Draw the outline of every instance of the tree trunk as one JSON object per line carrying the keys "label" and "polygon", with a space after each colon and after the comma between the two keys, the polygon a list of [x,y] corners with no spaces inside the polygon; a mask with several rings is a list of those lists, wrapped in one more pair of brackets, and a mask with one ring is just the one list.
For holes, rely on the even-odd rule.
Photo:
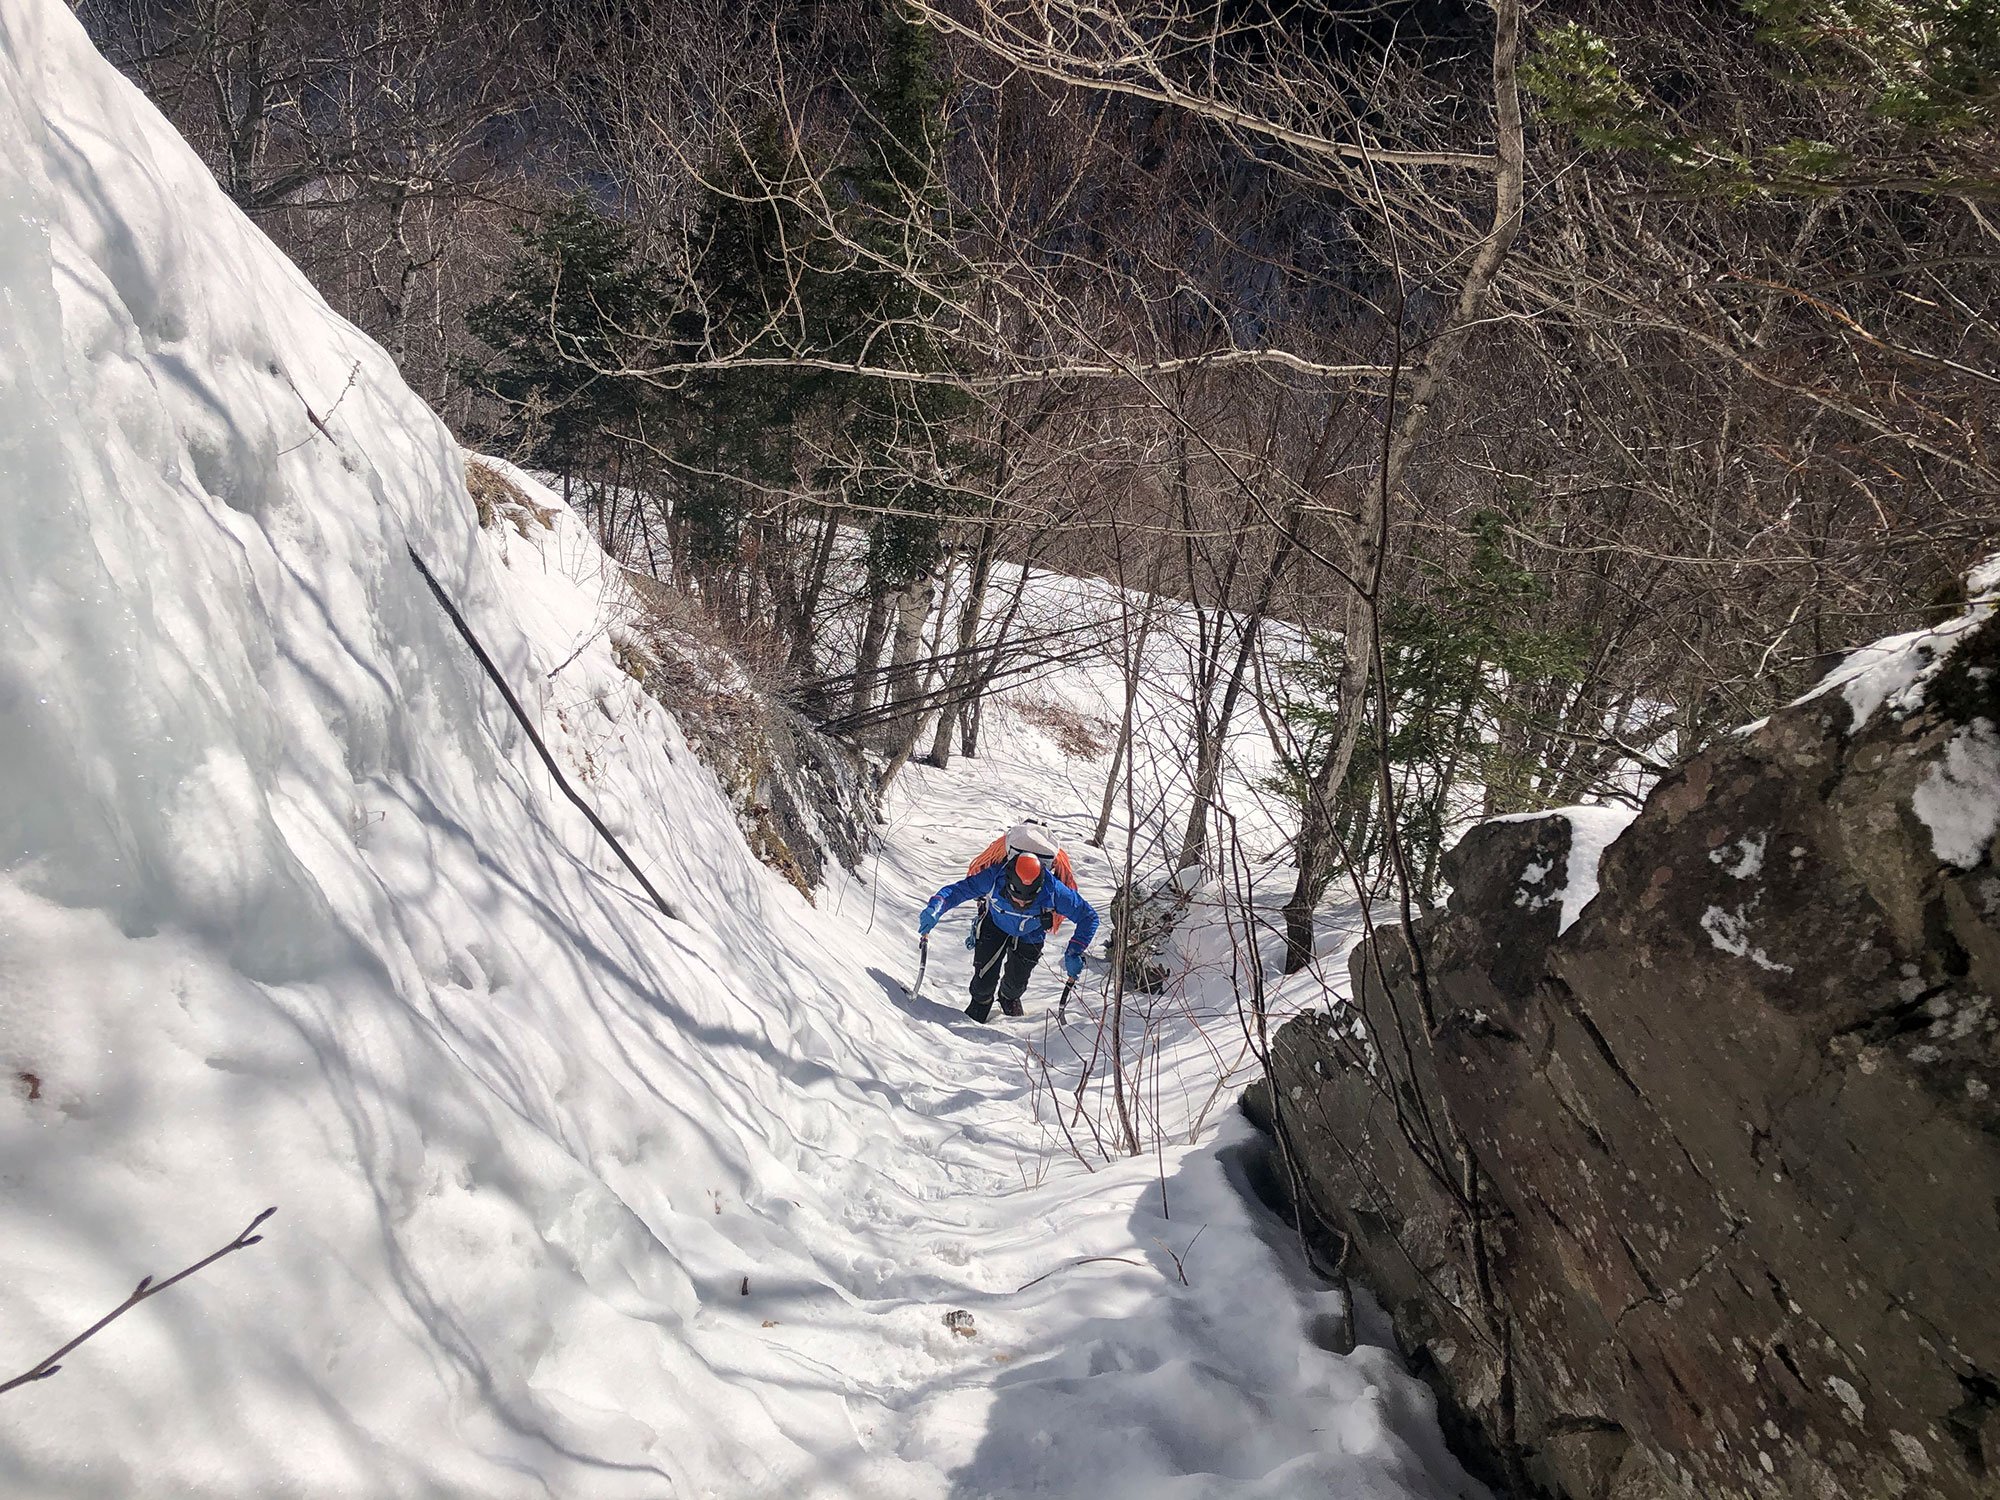
{"label": "tree trunk", "polygon": [[[830,511],[822,519],[820,531],[814,542],[805,576],[799,588],[793,614],[788,622],[789,666],[797,677],[810,681],[819,675],[819,659],[815,633],[826,582],[839,529],[837,512]],[[807,709],[815,716],[823,715],[826,705],[824,692],[815,692],[808,698]]]}
{"label": "tree trunk", "polygon": [[[1178,870],[1205,863],[1209,817],[1220,780],[1229,728],[1243,689],[1260,630],[1292,546],[1291,539],[1303,508],[1295,504],[1280,525],[1280,533],[1247,619],[1243,623],[1239,646],[1216,717],[1198,748],[1196,781],[1193,801],[1181,849]],[[1222,615],[1218,610],[1218,632]]]}
{"label": "tree trunk", "polygon": [[961,709],[960,754],[967,758],[976,757],[984,702],[983,696],[974,697],[969,709]]}
{"label": "tree trunk", "polygon": [[1226,740],[1258,633],[1261,616],[1254,616],[1244,624],[1238,652],[1217,714],[1198,748],[1196,774],[1191,805],[1176,868],[1182,870],[1205,863],[1209,819],[1225,757]]}
{"label": "tree trunk", "polygon": [[1001,443],[995,474],[995,483],[975,545],[966,604],[960,617],[955,653],[949,673],[951,688],[946,704],[941,707],[928,761],[941,769],[949,763],[952,726],[959,726],[965,755],[973,754],[977,740],[976,706],[982,683],[982,669],[977,646],[999,535],[995,519],[1002,495],[1008,491],[1013,471],[1008,447]]}
{"label": "tree trunk", "polygon": [[1124,640],[1122,663],[1125,675],[1125,688],[1118,736],[1090,846],[1104,847],[1120,781],[1120,769],[1129,752],[1135,725],[1137,699],[1145,668],[1145,648],[1154,624],[1160,584],[1164,574],[1167,548],[1156,549],[1144,590],[1136,639],[1131,628],[1130,597],[1125,585],[1124,554],[1114,530],[1113,539],[1119,562],[1117,580],[1121,598],[1121,630]]}
{"label": "tree trunk", "polygon": [[[913,756],[926,719],[925,703],[932,699],[939,675],[938,661],[947,611],[939,608],[937,626],[927,643],[922,636],[922,627],[929,619],[932,603],[948,598],[950,583],[949,575],[941,582],[927,577],[919,580],[902,597],[891,672],[890,703],[906,705],[908,710],[892,719],[887,727],[887,744],[892,756],[875,780],[878,796]],[[915,640],[909,643],[907,635],[912,595],[922,594],[923,608],[917,612]]]}
{"label": "tree trunk", "polygon": [[927,573],[915,579],[893,598],[894,622],[889,668],[884,675],[884,707],[893,714],[881,726],[884,739],[891,742],[902,738],[911,720],[920,716],[913,706],[921,697],[925,631],[937,593],[937,579]]}
{"label": "tree trunk", "polygon": [[969,758],[976,753],[986,694],[991,683],[1001,668],[1010,645],[1010,632],[1021,608],[1032,569],[1030,560],[1024,559],[1021,564],[1021,575],[1007,608],[1001,618],[993,645],[983,655],[977,677],[970,686],[971,704],[961,733],[961,753]]}
{"label": "tree trunk", "polygon": [[926,761],[939,769],[949,765],[952,728],[965,719],[966,707],[961,694],[977,679],[976,645],[991,573],[995,526],[989,521],[981,530],[974,555],[967,599],[960,616],[954,658],[949,674],[950,690],[938,713],[934,738]]}
{"label": "tree trunk", "polygon": [[[1300,971],[1312,958],[1313,914],[1335,871],[1332,800],[1345,779],[1359,738],[1375,653],[1381,566],[1389,531],[1389,508],[1427,426],[1433,404],[1474,329],[1484,320],[1497,275],[1520,231],[1525,147],[1516,71],[1522,0],[1492,0],[1495,22],[1492,68],[1495,101],[1497,166],[1491,224],[1466,273],[1450,317],[1413,370],[1405,398],[1390,427],[1376,486],[1371,486],[1359,518],[1350,584],[1354,591],[1348,614],[1335,747],[1309,786],[1296,845],[1297,881],[1286,906],[1286,974]],[[1402,364],[1402,308],[1398,308],[1396,365]],[[1396,387],[1392,379],[1391,408],[1394,412]]]}
{"label": "tree trunk", "polygon": [[858,648],[854,679],[851,687],[848,711],[850,715],[863,715],[873,706],[876,682],[887,634],[890,597],[886,587],[872,567],[868,575],[868,599],[867,612]]}

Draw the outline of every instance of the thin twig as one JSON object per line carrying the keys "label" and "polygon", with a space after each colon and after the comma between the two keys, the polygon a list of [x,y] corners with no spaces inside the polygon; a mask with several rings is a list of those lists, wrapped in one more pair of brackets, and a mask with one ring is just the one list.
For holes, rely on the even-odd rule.
{"label": "thin twig", "polygon": [[260,1242],[263,1236],[254,1231],[276,1212],[275,1205],[260,1212],[232,1241],[205,1257],[162,1281],[155,1282],[151,1276],[143,1277],[124,1302],[24,1373],[0,1384],[0,1393],[53,1376],[62,1368],[61,1360],[121,1316],[148,1298],[162,1292],[226,1256]]}
{"label": "thin twig", "polygon": [[1195,1244],[1208,1226],[1205,1222],[1196,1232],[1182,1251],[1177,1253],[1161,1241],[1161,1247],[1173,1262],[1181,1284],[1185,1286],[1192,1286],[1185,1273],[1185,1263]]}
{"label": "thin twig", "polygon": [[1115,1262],[1145,1269],[1145,1264],[1126,1257],[1107,1255],[1080,1258],[1046,1272],[1015,1290],[1017,1295],[1064,1270],[1086,1264],[1102,1262]]}

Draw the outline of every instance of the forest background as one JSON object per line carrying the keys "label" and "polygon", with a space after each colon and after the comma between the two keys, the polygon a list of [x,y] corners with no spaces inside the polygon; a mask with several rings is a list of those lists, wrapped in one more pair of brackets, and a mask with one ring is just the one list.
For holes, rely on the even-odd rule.
{"label": "forest background", "polygon": [[[1284,909],[1292,967],[1310,956],[1312,911],[1340,873],[1421,906],[1436,892],[1436,853],[1465,816],[1632,795],[1657,769],[1804,690],[1848,647],[1941,618],[1996,529],[2000,239],[2000,8],[1986,0],[1712,0],[1667,8],[1615,0],[1282,4],[1269,0],[839,0],[747,5],[700,0],[80,0],[92,37],[155,101],[336,309],[381,342],[467,444],[554,475],[606,544],[774,698],[863,751],[879,786],[911,760],[975,752],[986,693],[1089,649],[1133,663],[1120,742],[1129,738],[1145,637],[1168,615],[1188,640],[1187,771],[1168,868],[1210,860],[1226,737],[1252,716],[1279,752],[1294,887]],[[1024,565],[1117,583],[1121,616],[1067,637],[1019,613]]]}

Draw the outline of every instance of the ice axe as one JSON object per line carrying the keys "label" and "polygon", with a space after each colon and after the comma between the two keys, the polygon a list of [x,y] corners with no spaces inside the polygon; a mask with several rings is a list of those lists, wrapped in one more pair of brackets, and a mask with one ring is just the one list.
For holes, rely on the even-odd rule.
{"label": "ice axe", "polygon": [[1057,1020],[1059,1026],[1066,1025],[1066,1007],[1071,994],[1077,983],[1077,978],[1073,976],[1067,978],[1059,997]]}
{"label": "ice axe", "polygon": [[928,961],[928,934],[920,934],[919,939],[919,964],[916,977],[911,987],[911,995],[916,998],[921,998],[921,988]]}

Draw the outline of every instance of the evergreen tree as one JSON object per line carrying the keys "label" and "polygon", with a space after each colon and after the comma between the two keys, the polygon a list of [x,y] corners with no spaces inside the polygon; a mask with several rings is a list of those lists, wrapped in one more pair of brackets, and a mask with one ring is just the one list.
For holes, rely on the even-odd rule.
{"label": "evergreen tree", "polygon": [[[787,193],[769,189],[803,179],[807,166],[773,121],[716,168],[696,218],[690,246],[690,271],[706,311],[700,337],[707,348],[733,355],[779,359],[812,352],[812,331],[824,325],[829,294],[825,247]],[[739,554],[746,515],[797,483],[797,430],[829,399],[835,382],[828,373],[798,366],[724,367],[691,375],[673,398],[681,476],[680,517],[691,562],[703,570],[730,563]]]}
{"label": "evergreen tree", "polygon": [[[683,489],[677,509],[691,561],[709,576],[742,560],[750,517],[766,528],[781,496],[804,490],[862,518],[868,534],[865,589],[871,622],[879,628],[887,596],[933,569],[972,458],[960,435],[971,406],[964,394],[946,385],[783,363],[787,358],[929,375],[950,371],[943,302],[936,290],[939,269],[928,223],[941,210],[944,88],[930,35],[894,7],[882,18],[875,71],[853,98],[854,120],[841,161],[813,162],[807,145],[771,122],[714,166],[690,235],[689,271],[706,312],[701,340],[719,354],[780,362],[718,367],[691,375],[670,403]],[[807,182],[829,183],[833,223],[817,222],[800,206],[818,196]]]}
{"label": "evergreen tree", "polygon": [[504,403],[509,434],[527,443],[529,460],[569,474],[620,434],[631,433],[657,399],[645,381],[617,372],[648,361],[647,348],[669,329],[670,303],[660,274],[640,259],[630,230],[577,197],[549,217],[519,229],[520,247],[500,294],[468,312],[467,327],[498,356],[466,370],[466,378]]}
{"label": "evergreen tree", "polygon": [[1733,101],[1656,97],[1641,71],[1629,68],[1613,40],[1581,21],[1561,21],[1544,28],[1522,74],[1549,122],[1568,128],[1585,148],[1630,152],[1668,167],[1683,189],[1741,198],[1758,194],[1825,196],[1882,185],[1915,192],[1989,195],[2000,181],[2000,0],[1738,0],[1739,10],[1756,28],[1756,51],[1768,88],[1781,99],[1791,93],[1810,105],[1801,115],[1818,127],[1809,135],[1787,130],[1783,111],[1739,109]]}
{"label": "evergreen tree", "polygon": [[[919,288],[940,284],[934,242],[920,232],[941,211],[942,175],[940,156],[946,94],[931,34],[891,3],[884,14],[880,60],[873,81],[859,98],[860,122],[842,177],[853,201],[851,236],[861,249],[847,274],[839,278],[834,302],[835,334],[846,359],[921,374],[941,374],[953,368],[949,350],[939,333],[945,311],[936,294]],[[857,383],[847,426],[852,463],[847,480],[856,500],[871,513],[868,561],[870,592],[901,589],[934,566],[949,519],[960,507],[957,477],[969,467],[972,456],[958,434],[973,405],[962,391],[944,384],[864,378]]]}
{"label": "evergreen tree", "polygon": [[[1501,720],[1549,684],[1573,680],[1581,669],[1582,644],[1574,631],[1544,626],[1536,615],[1547,596],[1543,582],[1509,558],[1501,545],[1502,517],[1490,512],[1473,517],[1474,546],[1457,567],[1427,566],[1420,587],[1399,591],[1384,605],[1381,622],[1385,680],[1372,682],[1368,717],[1345,784],[1336,791],[1337,824],[1344,847],[1362,868],[1380,868],[1386,852],[1380,816],[1380,738],[1377,693],[1387,691],[1388,757],[1398,790],[1398,830],[1424,900],[1433,894],[1438,856],[1454,827],[1486,792],[1498,813],[1536,805],[1532,766],[1521,763],[1496,731]],[[1344,667],[1341,638],[1325,634],[1312,636],[1310,655],[1291,666],[1283,713],[1301,748],[1281,766],[1277,788],[1293,800],[1301,798],[1337,730],[1336,690]]]}

